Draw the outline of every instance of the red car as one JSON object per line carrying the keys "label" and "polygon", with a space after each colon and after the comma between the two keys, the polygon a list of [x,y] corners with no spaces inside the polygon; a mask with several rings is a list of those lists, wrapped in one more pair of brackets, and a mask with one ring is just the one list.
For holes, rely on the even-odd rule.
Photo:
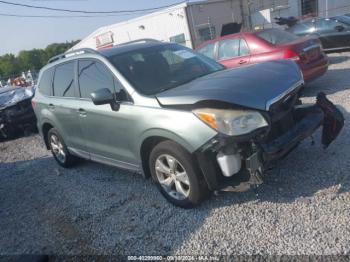
{"label": "red car", "polygon": [[268,29],[260,31],[240,33],[229,35],[212,40],[206,42],[197,47],[197,51],[219,62],[228,68],[238,67],[244,65],[257,63],[267,61],[283,59],[292,59],[299,65],[304,76],[305,81],[308,82],[324,74],[328,68],[328,58],[323,51],[320,40],[316,37],[310,36],[304,37],[300,37],[285,31],[278,29]]}

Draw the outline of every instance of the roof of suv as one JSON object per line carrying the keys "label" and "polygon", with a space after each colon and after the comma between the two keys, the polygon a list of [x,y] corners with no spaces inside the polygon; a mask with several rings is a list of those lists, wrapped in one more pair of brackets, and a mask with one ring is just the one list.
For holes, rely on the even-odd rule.
{"label": "roof of suv", "polygon": [[70,51],[57,55],[49,59],[48,64],[58,61],[62,59],[72,57],[76,55],[93,54],[101,55],[108,58],[109,57],[127,52],[154,46],[165,45],[166,43],[151,39],[139,39],[141,40],[137,40],[117,45],[113,47],[104,49],[96,50],[89,48],[83,48]]}
{"label": "roof of suv", "polygon": [[164,45],[168,43],[159,42],[153,41],[155,42],[137,42],[128,44],[128,43],[120,45],[119,45],[109,48],[98,50],[98,52],[102,55],[106,57],[109,57],[120,54],[125,53],[136,50],[155,46]]}

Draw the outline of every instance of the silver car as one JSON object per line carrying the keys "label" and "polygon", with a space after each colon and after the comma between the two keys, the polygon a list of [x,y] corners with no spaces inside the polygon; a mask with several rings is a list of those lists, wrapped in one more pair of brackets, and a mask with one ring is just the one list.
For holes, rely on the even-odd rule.
{"label": "silver car", "polygon": [[[261,183],[264,171],[269,163],[284,156],[297,146],[299,142],[312,134],[321,125],[325,126],[323,141],[326,147],[334,140],[342,127],[343,121],[341,113],[321,93],[316,105],[300,106],[299,95],[304,82],[298,66],[293,61],[277,61],[228,70],[214,61],[180,45],[149,40],[142,40],[99,51],[87,49],[78,50],[52,58],[40,72],[38,89],[32,102],[38,121],[38,128],[47,146],[60,166],[67,167],[74,165],[79,158],[87,159],[136,171],[147,177],[151,176],[163,195],[173,204],[183,207],[191,207],[201,202],[211,191],[233,189],[243,183],[254,185]],[[329,124],[336,128],[329,131]]]}

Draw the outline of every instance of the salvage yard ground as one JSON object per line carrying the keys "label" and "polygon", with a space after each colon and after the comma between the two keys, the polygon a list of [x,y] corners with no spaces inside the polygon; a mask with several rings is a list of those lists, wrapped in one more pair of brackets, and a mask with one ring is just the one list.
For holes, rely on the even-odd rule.
{"label": "salvage yard ground", "polygon": [[[70,170],[60,169],[37,135],[0,143],[0,254],[119,254],[140,255],[179,254],[183,255],[236,254],[350,254],[350,141],[349,120],[339,138],[325,151],[320,144],[320,131],[315,137],[316,144],[311,146],[311,139],[304,141],[298,148],[271,170],[263,185],[258,188],[258,196],[252,191],[241,193],[227,193],[212,197],[195,210],[184,210],[167,203],[150,181],[129,172],[95,163],[85,162]],[[330,54],[331,65],[327,74],[306,88],[304,101],[315,102],[315,95],[323,90],[335,104],[339,105],[348,121],[350,110],[350,53]]]}

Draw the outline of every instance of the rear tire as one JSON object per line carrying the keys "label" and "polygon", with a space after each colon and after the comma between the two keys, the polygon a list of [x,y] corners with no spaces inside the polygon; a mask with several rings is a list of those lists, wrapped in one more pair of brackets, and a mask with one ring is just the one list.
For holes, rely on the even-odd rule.
{"label": "rear tire", "polygon": [[161,193],[168,201],[177,206],[184,208],[191,208],[201,203],[208,194],[208,190],[207,185],[201,174],[200,170],[197,165],[194,157],[186,150],[175,142],[169,141],[164,141],[154,147],[150,155],[149,164],[152,177]]}
{"label": "rear tire", "polygon": [[69,153],[69,152],[65,143],[62,137],[59,133],[57,129],[53,128],[49,130],[47,137],[49,146],[53,156],[58,164],[63,167],[68,168],[74,166],[77,162],[78,158]]}

